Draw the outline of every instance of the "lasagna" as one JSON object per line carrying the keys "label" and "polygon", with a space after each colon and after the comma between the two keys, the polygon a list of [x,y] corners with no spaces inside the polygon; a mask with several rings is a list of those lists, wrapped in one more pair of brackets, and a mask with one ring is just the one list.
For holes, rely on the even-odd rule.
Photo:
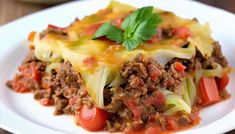
{"label": "lasagna", "polygon": [[89,131],[102,131],[132,133],[151,133],[173,132],[194,126],[200,122],[199,111],[204,108],[229,98],[229,93],[225,90],[229,80],[228,74],[231,70],[225,57],[223,56],[220,43],[212,39],[209,24],[200,24],[196,18],[192,19],[184,19],[177,16],[174,13],[154,8],[151,6],[137,8],[114,1],[111,1],[107,8],[101,10],[82,19],[77,19],[68,26],[64,28],[56,26],[50,24],[43,32],[31,32],[28,37],[29,45],[29,52],[19,67],[17,72],[13,79],[6,82],[7,86],[17,92],[21,93],[30,92],[34,94],[34,98],[40,102],[43,106],[55,106],[54,115],[66,114],[74,116],[77,124]]}

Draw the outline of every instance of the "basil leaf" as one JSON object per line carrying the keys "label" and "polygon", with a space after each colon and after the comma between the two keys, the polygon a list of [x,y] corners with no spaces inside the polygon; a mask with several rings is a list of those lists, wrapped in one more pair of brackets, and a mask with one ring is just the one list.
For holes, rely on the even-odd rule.
{"label": "basil leaf", "polygon": [[139,21],[144,20],[148,17],[148,15],[152,13],[153,7],[147,6],[149,7],[144,7],[139,9],[135,11],[130,15],[126,17],[122,24],[122,28],[126,29],[125,30],[129,29],[130,30],[129,28],[133,27],[133,25]]}
{"label": "basil leaf", "polygon": [[161,21],[160,17],[158,15],[152,14],[153,15],[149,16],[149,18],[140,23],[138,27],[136,29],[133,36],[137,36],[143,40],[148,40],[154,35],[157,33],[156,28],[157,26]]}
{"label": "basil leaf", "polygon": [[131,38],[133,39],[128,39],[123,42],[123,46],[129,51],[138,48],[136,47],[140,47],[138,46],[143,42],[137,38],[138,39],[134,38]]}
{"label": "basil leaf", "polygon": [[156,29],[158,25],[161,21],[161,19],[159,15],[155,13],[153,13],[153,8],[152,6],[149,6],[138,9],[125,18],[121,25],[121,27],[125,30],[123,31],[119,28],[108,23],[103,24],[96,32],[93,38],[94,39],[105,36],[109,39],[117,42],[118,43],[124,43],[122,44],[127,50],[131,50],[135,49],[140,46],[143,42],[143,41],[151,39],[152,36],[156,34]]}
{"label": "basil leaf", "polygon": [[92,39],[95,39],[105,36],[109,39],[113,41],[117,41],[115,42],[119,43],[123,42],[123,31],[120,29],[114,26],[109,23],[104,23],[96,32]]}
{"label": "basil leaf", "polygon": [[[161,21],[160,17],[156,14],[152,13],[153,11],[153,7],[144,7],[137,10],[127,17],[122,24],[122,28],[123,27],[125,31],[124,34],[124,40],[130,40],[128,39],[134,40],[132,39],[142,40],[140,41],[136,41],[136,42],[141,43],[145,40],[149,40],[152,36],[156,34],[156,28],[157,26]],[[140,44],[135,43],[131,44],[133,45],[132,47],[128,46],[126,47],[129,48],[137,48]],[[130,45],[130,41],[129,41],[128,41],[128,45]],[[135,42],[134,41],[131,41],[131,42]]]}

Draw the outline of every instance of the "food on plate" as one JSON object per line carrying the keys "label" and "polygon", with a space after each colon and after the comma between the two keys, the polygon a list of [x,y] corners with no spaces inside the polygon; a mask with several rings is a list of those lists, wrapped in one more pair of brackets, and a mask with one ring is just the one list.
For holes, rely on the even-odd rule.
{"label": "food on plate", "polygon": [[47,29],[41,32],[31,32],[28,37],[29,43],[29,53],[19,67],[18,72],[13,79],[7,82],[7,85],[15,91],[21,93],[32,92],[35,99],[45,106],[55,105],[55,115],[67,114],[75,116],[77,124],[89,131],[99,131],[104,130],[112,132],[120,131],[126,133],[132,133],[136,132],[148,134],[166,132],[172,132],[184,129],[198,124],[200,120],[199,111],[208,106],[217,103],[226,99],[230,96],[226,89],[229,79],[228,75],[231,70],[225,57],[223,56],[219,42],[215,41],[211,38],[211,32],[208,24],[201,25],[196,19],[184,19],[177,16],[171,12],[165,11],[148,6],[140,8],[135,8],[115,1],[111,1],[110,5],[106,8],[99,11],[82,19],[76,19],[70,26],[63,28],[52,25],[48,25]]}

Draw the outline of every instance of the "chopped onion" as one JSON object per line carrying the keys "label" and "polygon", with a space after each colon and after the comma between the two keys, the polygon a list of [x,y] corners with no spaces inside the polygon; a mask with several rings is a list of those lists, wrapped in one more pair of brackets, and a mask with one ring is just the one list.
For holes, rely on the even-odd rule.
{"label": "chopped onion", "polygon": [[58,68],[60,65],[60,63],[52,63],[47,66],[45,71],[49,74],[51,75],[52,74],[52,70]]}
{"label": "chopped onion", "polygon": [[159,49],[152,51],[152,57],[154,57],[159,64],[164,65],[170,61],[170,60],[174,58],[187,59],[191,59],[195,54],[195,47],[191,45],[190,44],[188,48],[173,48],[163,49]]}
{"label": "chopped onion", "polygon": [[169,108],[170,107],[166,112],[167,115],[173,115],[177,113],[178,112],[182,112],[186,114],[189,114],[191,112],[191,108],[189,106],[183,99],[181,96],[177,95],[174,93],[170,91],[166,90],[162,90],[164,95],[165,95],[166,99],[166,104]]}
{"label": "chopped onion", "polygon": [[188,77],[188,79],[187,77],[183,83],[183,98],[187,104],[191,107],[192,107],[195,101],[196,96],[197,92],[195,84],[192,78],[190,77]]}
{"label": "chopped onion", "polygon": [[222,65],[216,64],[216,68],[212,69],[203,69],[203,76],[208,77],[222,77],[223,75],[223,68],[220,66]]}

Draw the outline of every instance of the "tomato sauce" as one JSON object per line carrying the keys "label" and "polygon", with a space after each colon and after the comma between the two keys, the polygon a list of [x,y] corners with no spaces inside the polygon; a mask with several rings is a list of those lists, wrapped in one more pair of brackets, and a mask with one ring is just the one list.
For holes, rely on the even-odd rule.
{"label": "tomato sauce", "polygon": [[199,124],[200,120],[199,113],[200,109],[196,108],[194,108],[191,114],[187,116],[190,118],[191,122],[189,125],[184,125],[186,126],[181,125],[176,121],[177,116],[172,116],[166,117],[166,122],[167,122],[164,129],[160,126],[156,124],[150,124],[143,128],[137,130],[130,128],[125,128],[123,132],[126,134],[168,134],[179,131],[185,130],[193,127],[198,124]]}

